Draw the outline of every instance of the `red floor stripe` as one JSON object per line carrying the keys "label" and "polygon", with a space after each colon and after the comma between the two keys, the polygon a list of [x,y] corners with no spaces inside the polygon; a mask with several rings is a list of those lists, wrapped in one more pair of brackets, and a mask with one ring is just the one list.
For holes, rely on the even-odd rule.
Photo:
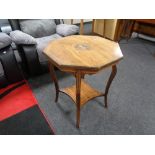
{"label": "red floor stripe", "polygon": [[1,88],[0,90],[0,94],[13,87],[14,86],[15,86],[22,82],[22,81],[15,83],[8,86],[4,88]]}
{"label": "red floor stripe", "polygon": [[[33,95],[32,91],[28,85],[26,84],[24,84],[7,95],[0,100],[0,121],[1,121],[18,113],[23,111],[36,104],[38,103]],[[11,85],[5,88],[0,90],[0,94],[1,93],[5,91],[11,87],[17,84],[19,83],[17,83],[12,85]]]}

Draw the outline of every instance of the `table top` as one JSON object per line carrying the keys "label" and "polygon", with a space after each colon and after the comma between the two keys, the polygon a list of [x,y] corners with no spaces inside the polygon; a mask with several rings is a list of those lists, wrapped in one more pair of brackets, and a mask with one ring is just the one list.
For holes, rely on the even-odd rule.
{"label": "table top", "polygon": [[123,58],[123,55],[120,48],[118,43],[103,38],[98,36],[92,36],[76,35],[72,35],[74,36],[70,36],[66,37],[50,42],[46,48],[45,47],[44,53],[53,64],[57,66],[60,70],[72,70],[74,71],[79,70],[83,70],[92,71],[96,72],[105,67],[111,66],[111,65],[116,63]]}

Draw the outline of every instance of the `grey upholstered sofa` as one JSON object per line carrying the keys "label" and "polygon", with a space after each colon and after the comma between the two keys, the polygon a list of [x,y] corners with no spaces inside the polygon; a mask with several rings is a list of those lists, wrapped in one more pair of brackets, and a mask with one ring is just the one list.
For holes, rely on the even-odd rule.
{"label": "grey upholstered sofa", "polygon": [[[47,65],[47,60],[45,56],[43,55],[43,51],[44,49],[50,41],[69,35],[76,34],[78,33],[79,29],[77,26],[73,25],[69,25],[63,24],[63,20],[53,19],[24,19],[20,20],[16,19],[9,19],[9,22],[11,26],[13,31],[18,30],[20,30],[20,32],[18,31],[11,33],[10,35],[15,43],[16,43],[17,48],[22,58],[22,61],[24,64],[26,72],[31,75],[35,75],[39,74],[48,70]],[[24,32],[26,39],[24,40],[21,38],[21,31]]]}

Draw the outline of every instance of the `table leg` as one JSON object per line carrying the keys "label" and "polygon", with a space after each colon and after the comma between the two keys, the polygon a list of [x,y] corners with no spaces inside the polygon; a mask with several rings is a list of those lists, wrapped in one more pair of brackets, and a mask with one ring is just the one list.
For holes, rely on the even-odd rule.
{"label": "table leg", "polygon": [[117,68],[116,65],[113,65],[112,67],[112,71],[109,78],[106,86],[104,99],[105,101],[105,106],[107,109],[107,97],[110,86],[117,72]]}
{"label": "table leg", "polygon": [[54,83],[56,91],[56,95],[55,102],[59,101],[58,100],[59,92],[59,87],[57,78],[55,72],[54,67],[50,62],[49,64],[49,68],[51,77]]}
{"label": "table leg", "polygon": [[77,115],[76,120],[77,118],[76,123],[76,127],[79,128],[80,120],[80,98],[81,84],[81,74],[82,73],[78,72],[76,74],[76,99],[77,111]]}

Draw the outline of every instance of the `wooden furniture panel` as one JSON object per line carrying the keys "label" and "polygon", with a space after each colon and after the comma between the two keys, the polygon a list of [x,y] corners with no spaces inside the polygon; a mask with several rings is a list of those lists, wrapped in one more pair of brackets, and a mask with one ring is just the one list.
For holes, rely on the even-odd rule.
{"label": "wooden furniture panel", "polygon": [[133,20],[135,21],[133,31],[138,33],[147,34],[145,35],[155,36],[155,19],[135,19],[137,20]]}
{"label": "wooden furniture panel", "polygon": [[[95,34],[97,34],[101,36],[109,39],[115,41],[119,41],[120,35],[120,25],[121,27],[120,22],[118,19],[94,19],[93,21],[92,32]],[[119,30],[119,34],[118,32]]]}
{"label": "wooden furniture panel", "polygon": [[107,19],[105,21],[105,27],[104,31],[106,31],[104,33],[106,38],[110,38],[110,39],[114,40],[115,32],[116,34],[116,29],[117,19],[109,19],[111,20]]}
{"label": "wooden furniture panel", "polygon": [[155,23],[155,19],[134,19],[134,21],[147,24],[151,24],[154,25]]}
{"label": "wooden furniture panel", "polygon": [[[83,80],[81,80],[81,88],[80,97],[81,95],[80,101],[81,107],[90,100],[96,97],[103,96],[104,96],[104,94],[93,88]],[[60,89],[60,91],[66,94],[72,98],[75,104],[76,104],[76,85],[73,85],[73,86],[62,89]]]}
{"label": "wooden furniture panel", "polygon": [[132,20],[122,20],[123,22],[122,21],[122,26],[123,28],[121,33],[121,37],[126,38],[130,38],[132,33],[131,33],[133,29],[134,23],[134,21]]}
{"label": "wooden furniture panel", "polygon": [[93,24],[94,24],[94,29],[93,33],[99,34],[100,35],[104,37],[104,33],[105,23],[104,19],[96,19]]}
{"label": "wooden furniture panel", "polygon": [[123,19],[122,21],[121,19],[122,27],[121,37],[126,38],[130,38],[133,32],[135,32],[148,35],[153,36],[155,36],[155,19],[129,19],[131,20],[127,19]]}

